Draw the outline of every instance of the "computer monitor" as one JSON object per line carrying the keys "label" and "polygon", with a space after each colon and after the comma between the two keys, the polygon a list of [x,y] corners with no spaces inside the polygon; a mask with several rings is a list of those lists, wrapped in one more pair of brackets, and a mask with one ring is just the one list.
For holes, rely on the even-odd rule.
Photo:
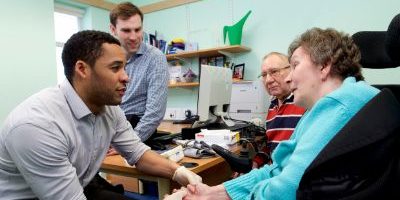
{"label": "computer monitor", "polygon": [[228,68],[211,66],[205,65],[201,65],[200,74],[200,84],[198,100],[197,112],[199,116],[199,120],[193,124],[193,127],[197,127],[206,125],[212,123],[217,123],[224,124],[227,126],[232,126],[235,124],[231,121],[226,119],[228,114],[231,96],[232,88],[232,70]]}

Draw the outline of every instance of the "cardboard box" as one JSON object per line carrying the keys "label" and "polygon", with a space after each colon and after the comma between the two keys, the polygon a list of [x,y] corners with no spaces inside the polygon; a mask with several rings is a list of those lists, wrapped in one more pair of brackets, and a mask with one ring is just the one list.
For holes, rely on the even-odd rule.
{"label": "cardboard box", "polygon": [[240,137],[239,132],[232,132],[229,130],[210,130],[202,129],[200,133],[195,134],[195,137],[196,141],[203,141],[206,143],[210,145],[214,144],[221,145],[230,145],[234,144],[239,141]]}

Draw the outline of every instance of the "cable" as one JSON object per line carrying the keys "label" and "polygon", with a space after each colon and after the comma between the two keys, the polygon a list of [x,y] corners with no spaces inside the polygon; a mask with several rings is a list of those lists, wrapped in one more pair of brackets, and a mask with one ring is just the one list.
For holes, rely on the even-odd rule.
{"label": "cable", "polygon": [[242,122],[246,124],[250,124],[251,125],[260,131],[265,133],[266,131],[266,129],[264,127],[256,125],[256,124],[243,120],[241,120],[230,118],[230,120],[237,122]]}

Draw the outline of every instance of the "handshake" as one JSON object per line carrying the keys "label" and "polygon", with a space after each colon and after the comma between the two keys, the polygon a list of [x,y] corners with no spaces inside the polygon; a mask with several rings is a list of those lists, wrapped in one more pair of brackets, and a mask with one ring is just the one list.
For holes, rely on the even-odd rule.
{"label": "handshake", "polygon": [[212,187],[210,187],[204,184],[202,184],[202,178],[196,174],[182,166],[181,166],[176,169],[176,170],[172,178],[175,181],[182,185],[187,186],[186,188],[184,187],[178,190],[174,190],[173,193],[164,197],[164,200],[182,200],[199,199],[201,196],[201,199],[208,199],[205,197],[216,197],[214,196],[208,196],[213,192],[210,192]]}
{"label": "handshake", "polygon": [[[202,182],[202,178],[196,174],[192,172],[183,166],[181,166],[177,168],[172,178],[172,179],[182,185],[188,185],[190,188],[189,184],[194,185],[198,184]],[[181,200],[187,193],[187,189],[183,187],[179,190],[174,190],[174,193],[170,195],[166,195],[164,199],[165,200]]]}
{"label": "handshake", "polygon": [[227,193],[223,185],[212,186],[212,187],[202,183],[199,183],[195,184],[189,184],[186,188],[184,187],[178,190],[174,190],[174,192],[170,195],[166,195],[163,200],[211,200],[215,199],[220,200],[229,200],[230,198]]}
{"label": "handshake", "polygon": [[202,178],[198,175],[189,170],[183,166],[179,166],[174,173],[172,179],[182,185],[195,184],[200,183],[202,182]]}

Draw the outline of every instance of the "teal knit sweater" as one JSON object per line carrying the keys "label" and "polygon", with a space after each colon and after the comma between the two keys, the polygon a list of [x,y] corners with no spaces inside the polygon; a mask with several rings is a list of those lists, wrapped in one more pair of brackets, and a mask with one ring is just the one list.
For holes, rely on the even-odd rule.
{"label": "teal knit sweater", "polygon": [[279,144],[272,155],[273,165],[266,165],[259,169],[255,169],[247,174],[235,179],[228,181],[223,184],[227,192],[231,199],[239,200],[250,199],[264,199],[273,200],[277,199],[288,200],[296,199],[296,191],[300,181],[306,169],[325,146],[356,113],[371,99],[380,91],[368,85],[363,81],[356,82],[354,77],[349,77],[344,80],[342,86],[317,101],[315,105],[303,115],[290,139]]}

